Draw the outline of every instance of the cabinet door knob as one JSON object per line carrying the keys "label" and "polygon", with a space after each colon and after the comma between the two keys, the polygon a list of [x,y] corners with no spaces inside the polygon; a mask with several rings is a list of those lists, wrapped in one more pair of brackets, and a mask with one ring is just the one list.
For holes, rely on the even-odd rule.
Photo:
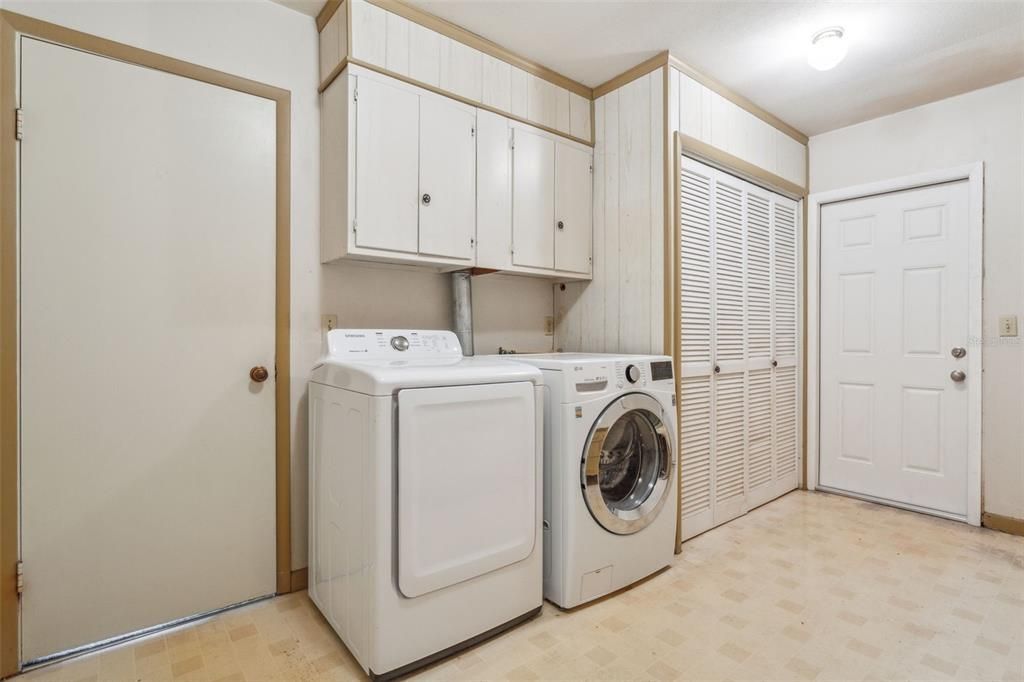
{"label": "cabinet door knob", "polygon": [[778,361],[773,359],[771,362],[771,366],[773,367],[777,367],[778,365]]}
{"label": "cabinet door knob", "polygon": [[269,371],[264,366],[255,366],[251,368],[249,375],[252,381],[257,383],[261,383],[265,381],[269,378]]}
{"label": "cabinet door knob", "polygon": [[422,196],[421,200],[424,205],[429,205],[431,201],[431,197],[428,193],[424,193]]}
{"label": "cabinet door knob", "polygon": [[717,374],[721,372],[721,370],[720,366],[716,364],[713,369],[714,373]]}
{"label": "cabinet door knob", "polygon": [[560,221],[557,222],[557,228],[560,230],[564,230],[564,222],[560,220]]}

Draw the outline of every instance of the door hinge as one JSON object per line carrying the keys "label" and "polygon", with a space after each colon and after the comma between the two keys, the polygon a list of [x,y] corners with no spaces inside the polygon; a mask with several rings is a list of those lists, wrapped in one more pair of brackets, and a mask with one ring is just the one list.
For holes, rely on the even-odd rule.
{"label": "door hinge", "polygon": [[593,164],[590,164],[589,169],[589,170],[592,175],[593,171]]}
{"label": "door hinge", "polygon": [[471,127],[471,137],[475,137],[475,127]]}
{"label": "door hinge", "polygon": [[17,140],[22,140],[24,133],[24,116],[23,111],[20,107],[15,110],[16,124],[15,135]]}
{"label": "door hinge", "polygon": [[23,562],[19,560],[16,564],[16,584],[17,594],[21,595],[24,590],[24,573]]}
{"label": "door hinge", "polygon": [[358,88],[354,88],[356,89],[353,89],[353,101],[358,101]]}
{"label": "door hinge", "polygon": [[357,221],[354,219],[352,223],[352,229],[353,233],[357,232]]}

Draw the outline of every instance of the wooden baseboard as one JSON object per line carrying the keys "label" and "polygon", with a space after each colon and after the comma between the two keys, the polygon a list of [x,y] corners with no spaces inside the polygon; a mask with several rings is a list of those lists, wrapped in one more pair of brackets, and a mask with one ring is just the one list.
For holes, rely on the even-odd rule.
{"label": "wooden baseboard", "polygon": [[308,568],[300,568],[302,569],[292,570],[290,578],[290,591],[294,592],[306,589],[308,584]]}
{"label": "wooden baseboard", "polygon": [[1024,536],[1024,519],[1021,519],[984,512],[982,516],[981,522],[983,526],[992,529],[1019,536]]}

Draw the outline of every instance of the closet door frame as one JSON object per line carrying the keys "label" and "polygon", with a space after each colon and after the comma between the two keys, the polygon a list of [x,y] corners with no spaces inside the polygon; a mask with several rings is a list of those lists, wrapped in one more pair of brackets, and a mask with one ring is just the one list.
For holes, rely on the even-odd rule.
{"label": "closet door frame", "polygon": [[[807,316],[805,339],[807,371],[805,387],[806,395],[806,462],[805,485],[808,490],[816,490],[818,483],[819,454],[820,368],[820,291],[820,208],[826,204],[945,183],[967,180],[969,199],[968,215],[969,247],[968,302],[969,307],[968,336],[973,339],[983,338],[982,311],[984,164],[979,162],[813,194],[808,197],[805,218],[807,226],[805,255],[808,281],[812,283],[805,295]],[[967,355],[967,375],[978,379],[969,397],[967,472],[967,524],[975,526],[982,525],[981,430],[983,388],[982,353],[977,349]],[[890,506],[905,506],[886,501]]]}
{"label": "closet door frame", "polygon": [[[796,202],[796,347],[796,402],[797,436],[796,458],[797,468],[797,489],[806,488],[808,459],[805,453],[808,442],[808,414],[806,409],[808,396],[807,371],[807,294],[806,281],[808,204],[806,187],[794,183],[692,137],[677,131],[672,135],[673,164],[673,182],[672,235],[668,242],[675,257],[671,261],[671,277],[665,277],[675,285],[668,294],[671,311],[668,322],[672,327],[671,351],[674,361],[679,365],[682,347],[679,300],[681,237],[681,185],[683,157],[697,161],[762,189],[782,196]],[[681,375],[676,371],[676,395],[677,423],[682,424]],[[677,553],[681,552],[682,538],[681,514],[682,510],[681,480],[677,514]],[[683,444],[680,429],[679,458],[682,463]]]}

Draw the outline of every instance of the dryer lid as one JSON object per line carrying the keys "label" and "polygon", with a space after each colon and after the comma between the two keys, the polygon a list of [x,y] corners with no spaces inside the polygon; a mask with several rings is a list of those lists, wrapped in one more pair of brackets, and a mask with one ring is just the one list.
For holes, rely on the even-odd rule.
{"label": "dryer lid", "polygon": [[537,384],[543,383],[540,370],[526,364],[494,357],[464,357],[455,333],[444,330],[363,330],[340,329],[328,331],[328,354],[313,368],[312,381],[370,395],[390,395],[403,388],[413,388],[527,381]]}

